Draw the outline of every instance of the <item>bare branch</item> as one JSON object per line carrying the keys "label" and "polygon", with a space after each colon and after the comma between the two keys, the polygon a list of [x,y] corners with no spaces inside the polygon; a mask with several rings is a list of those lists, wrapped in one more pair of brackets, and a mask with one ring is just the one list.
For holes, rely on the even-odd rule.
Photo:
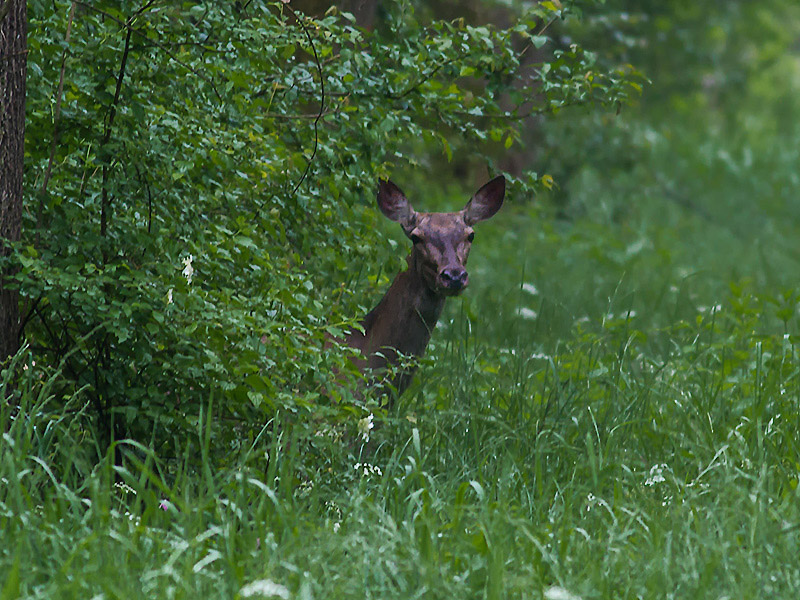
{"label": "bare branch", "polygon": [[41,225],[41,220],[43,208],[43,197],[46,192],[53,165],[55,152],[59,136],[59,122],[61,109],[64,79],[65,73],[65,66],[67,57],[76,2],[72,1],[70,9],[65,37],[65,46],[62,57],[59,81],[56,94],[56,104],[54,114],[53,137],[51,141],[50,152],[48,163],[45,172],[40,192],[41,194],[38,211],[37,222],[37,231]]}
{"label": "bare branch", "polygon": [[[126,35],[124,50],[116,83],[115,93],[107,114],[107,120],[103,137],[100,148],[103,148],[110,140],[114,119],[116,114],[129,53],[132,33],[132,28],[128,27]],[[100,233],[101,237],[105,237],[107,231],[108,209],[108,164],[103,164],[102,171],[101,212]],[[103,259],[105,264],[107,248],[103,246]],[[136,16],[134,15],[129,22]]]}
{"label": "bare branch", "polygon": [[318,149],[319,138],[318,131],[318,126],[320,121],[323,116],[325,107],[325,96],[324,77],[320,60],[312,38],[306,25],[288,3],[282,4],[289,10],[301,26],[311,46],[319,75],[321,91],[319,111],[314,120],[314,146],[311,156],[308,160],[306,167],[301,177],[293,189],[292,194],[295,194],[307,176]]}

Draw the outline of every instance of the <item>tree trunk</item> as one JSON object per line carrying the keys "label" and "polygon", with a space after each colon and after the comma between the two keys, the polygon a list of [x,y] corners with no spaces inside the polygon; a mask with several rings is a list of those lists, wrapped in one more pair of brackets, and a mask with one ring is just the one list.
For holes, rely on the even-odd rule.
{"label": "tree trunk", "polygon": [[[0,0],[0,257],[9,254],[5,241],[18,241],[20,237],[22,206],[22,188],[24,145],[26,72],[27,64],[27,19],[26,0]],[[18,341],[19,317],[18,294],[3,283],[9,272],[0,272],[0,362],[17,351]]]}

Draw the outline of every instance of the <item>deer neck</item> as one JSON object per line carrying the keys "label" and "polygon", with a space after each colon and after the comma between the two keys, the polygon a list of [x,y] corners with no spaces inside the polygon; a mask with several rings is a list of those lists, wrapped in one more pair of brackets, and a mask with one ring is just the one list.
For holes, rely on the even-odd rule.
{"label": "deer neck", "polygon": [[419,272],[414,252],[407,259],[409,268],[399,273],[378,305],[370,312],[362,323],[365,331],[365,342],[363,350],[369,356],[376,352],[380,352],[390,358],[390,362],[396,362],[396,353],[386,350],[393,349],[407,355],[419,356],[423,354],[442,311],[446,298],[432,291]]}

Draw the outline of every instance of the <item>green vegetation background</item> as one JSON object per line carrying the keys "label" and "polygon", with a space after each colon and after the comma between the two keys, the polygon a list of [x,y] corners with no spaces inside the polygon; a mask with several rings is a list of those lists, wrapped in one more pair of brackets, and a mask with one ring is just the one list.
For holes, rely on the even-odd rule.
{"label": "green vegetation background", "polygon": [[[800,594],[800,371],[798,317],[800,10],[790,1],[670,2],[414,3],[379,4],[368,29],[337,9],[326,13],[311,4],[30,1],[25,240],[17,249],[27,345],[3,370],[0,415],[0,596],[5,597],[548,598],[797,598]],[[347,381],[346,350],[321,351],[325,333],[338,334],[373,305],[403,262],[407,241],[372,206],[375,180],[390,175],[422,211],[460,207],[479,184],[500,170],[511,179],[504,211],[478,230],[470,263],[472,285],[463,298],[450,301],[413,386],[390,411],[331,382],[336,368]],[[371,413],[377,425],[366,444],[361,435]]]}

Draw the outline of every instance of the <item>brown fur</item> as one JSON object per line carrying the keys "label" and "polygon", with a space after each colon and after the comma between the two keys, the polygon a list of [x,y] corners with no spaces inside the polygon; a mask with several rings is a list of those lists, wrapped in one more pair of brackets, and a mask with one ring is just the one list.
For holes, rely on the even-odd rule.
{"label": "brown fur", "polygon": [[[447,297],[460,294],[468,284],[468,276],[465,268],[471,246],[473,233],[472,225],[493,216],[502,204],[505,188],[505,180],[499,176],[480,189],[462,211],[450,213],[416,213],[397,186],[387,181],[381,181],[378,192],[378,203],[381,210],[387,217],[400,223],[406,234],[415,243],[407,261],[408,269],[398,274],[380,302],[360,323],[364,331],[353,331],[346,338],[347,345],[359,350],[362,356],[354,362],[360,371],[381,370],[398,364],[401,354],[416,357],[423,355],[443,308]],[[409,386],[416,367],[408,367],[397,373],[391,383],[399,395]]]}

